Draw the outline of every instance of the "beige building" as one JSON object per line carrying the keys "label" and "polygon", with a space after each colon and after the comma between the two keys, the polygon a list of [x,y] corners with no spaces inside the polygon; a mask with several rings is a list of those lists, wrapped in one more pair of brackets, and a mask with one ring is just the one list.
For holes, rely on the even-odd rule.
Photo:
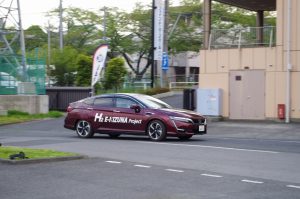
{"label": "beige building", "polygon": [[[299,12],[300,8],[300,0],[217,0],[218,2],[228,4],[257,12],[257,27],[240,29],[239,31],[231,30],[227,30],[226,34],[218,35],[217,32],[211,29],[210,20],[211,0],[204,0],[204,16],[205,46],[200,51],[201,68],[199,78],[199,85],[200,89],[207,89],[220,88],[222,91],[222,116],[231,119],[253,119],[264,120],[266,119],[277,120],[279,115],[283,121],[287,122],[296,120],[300,120],[300,16]],[[277,18],[276,23],[276,27],[265,27],[263,22],[264,15],[264,11],[275,11]],[[255,34],[255,39],[251,39],[251,35]],[[281,110],[283,105],[286,110]]]}

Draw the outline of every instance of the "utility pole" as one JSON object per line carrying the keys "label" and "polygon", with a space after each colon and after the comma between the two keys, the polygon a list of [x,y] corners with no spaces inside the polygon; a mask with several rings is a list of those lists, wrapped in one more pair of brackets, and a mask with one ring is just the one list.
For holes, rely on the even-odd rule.
{"label": "utility pole", "polygon": [[60,0],[59,13],[59,33],[60,37],[59,35],[60,39],[59,38],[60,49],[62,52],[63,48],[63,14],[62,1],[64,0]]}
{"label": "utility pole", "polygon": [[20,38],[20,42],[22,57],[22,63],[23,75],[24,81],[27,81],[26,64],[26,55],[25,44],[24,33],[22,25],[22,20],[21,13],[20,4],[19,0],[17,0],[18,11],[19,23]]}
{"label": "utility pole", "polygon": [[[26,60],[24,34],[22,25],[22,21],[20,5],[19,0],[2,0],[0,4],[0,59],[6,61],[4,62],[8,64],[14,68],[11,69],[16,69],[17,67],[21,67],[21,71],[16,72],[21,72],[22,76],[22,81],[27,81]],[[19,50],[21,51],[21,64],[17,54],[11,46],[20,46]]]}
{"label": "utility pole", "polygon": [[106,30],[106,28],[107,24],[106,26],[107,11],[107,7],[104,6],[104,7],[100,10],[104,12],[103,23],[103,39],[105,43],[107,43]]}
{"label": "utility pole", "polygon": [[48,69],[50,67],[51,55],[51,30],[50,23],[48,20],[48,28],[47,32],[48,36]]}
{"label": "utility pole", "polygon": [[49,76],[50,72],[51,56],[51,28],[49,20],[48,23],[48,27],[47,31],[48,37],[48,56],[47,69],[46,71],[48,84],[50,87],[50,81]]}

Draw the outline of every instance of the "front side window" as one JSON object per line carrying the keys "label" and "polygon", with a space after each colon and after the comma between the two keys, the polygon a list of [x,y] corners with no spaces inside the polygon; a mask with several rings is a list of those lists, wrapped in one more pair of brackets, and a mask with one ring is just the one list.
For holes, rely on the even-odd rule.
{"label": "front side window", "polygon": [[108,108],[113,107],[113,98],[108,97],[105,97],[101,98],[96,98],[94,101],[94,105],[98,107],[104,107]]}

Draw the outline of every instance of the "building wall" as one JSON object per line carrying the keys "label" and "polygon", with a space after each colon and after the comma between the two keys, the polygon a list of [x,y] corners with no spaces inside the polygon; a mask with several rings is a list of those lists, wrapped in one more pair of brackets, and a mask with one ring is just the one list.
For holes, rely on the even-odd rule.
{"label": "building wall", "polygon": [[[261,69],[265,70],[265,81],[266,85],[265,96],[265,113],[266,119],[270,118],[272,119],[277,118],[277,104],[286,104],[286,94],[287,84],[286,80],[287,76],[286,68],[287,62],[287,28],[286,24],[287,16],[287,0],[277,0],[277,4],[276,47],[247,48],[235,49],[222,49],[200,50],[200,56],[201,66],[199,78],[199,88],[221,88],[223,91],[223,117],[229,117],[229,72],[232,70],[246,70]],[[291,0],[292,4],[291,9],[291,60],[292,64],[291,81],[291,110],[290,114],[291,119],[300,119],[300,40],[298,35],[300,34],[300,13],[297,11],[300,10],[300,0]]]}

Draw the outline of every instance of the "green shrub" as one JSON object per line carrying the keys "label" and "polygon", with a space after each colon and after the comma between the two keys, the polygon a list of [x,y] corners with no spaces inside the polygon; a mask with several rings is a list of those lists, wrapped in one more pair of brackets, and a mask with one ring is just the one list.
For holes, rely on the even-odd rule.
{"label": "green shrub", "polygon": [[140,92],[143,94],[150,95],[154,95],[162,93],[168,92],[171,90],[168,88],[162,88],[156,87],[158,88],[153,88],[142,91]]}

